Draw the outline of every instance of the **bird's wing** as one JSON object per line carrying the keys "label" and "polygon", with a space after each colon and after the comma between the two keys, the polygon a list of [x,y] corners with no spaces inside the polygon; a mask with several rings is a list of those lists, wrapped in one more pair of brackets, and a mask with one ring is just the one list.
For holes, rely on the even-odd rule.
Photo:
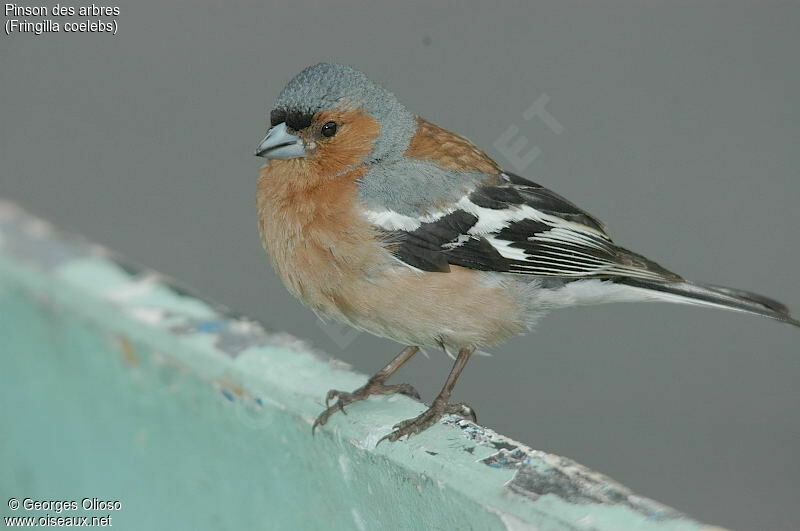
{"label": "bird's wing", "polygon": [[441,207],[437,212],[416,219],[386,210],[379,213],[370,211],[364,212],[369,220],[386,234],[387,246],[399,260],[416,269],[434,272],[448,272],[453,265],[479,270],[551,277],[582,278],[606,278],[623,277],[647,280],[680,280],[678,276],[642,256],[615,245],[605,231],[604,225],[596,218],[547,188],[505,171],[489,184],[478,184],[459,199]]}

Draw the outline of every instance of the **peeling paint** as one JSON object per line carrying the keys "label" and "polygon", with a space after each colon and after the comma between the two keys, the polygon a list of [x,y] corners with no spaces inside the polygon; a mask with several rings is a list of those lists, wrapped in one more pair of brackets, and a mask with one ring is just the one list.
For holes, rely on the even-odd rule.
{"label": "peeling paint", "polygon": [[127,312],[136,319],[147,324],[157,324],[163,321],[166,317],[166,311],[160,308],[152,307],[136,307],[134,308],[129,308]]}
{"label": "peeling paint", "polygon": [[225,398],[232,402],[238,400],[249,398],[249,394],[244,390],[240,384],[226,377],[215,382],[221,393]]}
{"label": "peeling paint", "polygon": [[228,390],[223,388],[221,391],[222,395],[227,399],[233,403],[236,399],[232,392]]}
{"label": "peeling paint", "polygon": [[216,336],[214,345],[219,349],[234,358],[247,348],[267,345],[272,343],[271,338],[260,325],[252,321],[238,320],[223,318],[214,319],[202,319],[188,318],[179,324],[173,326],[169,329],[174,333],[181,335],[196,333],[201,334],[211,334]]}
{"label": "peeling paint", "polygon": [[106,296],[110,299],[119,302],[125,302],[131,299],[145,295],[153,291],[154,287],[158,284],[159,280],[158,275],[149,273],[142,276],[134,278],[131,282],[115,288],[106,292]]}
{"label": "peeling paint", "polygon": [[[664,520],[685,518],[681,513],[649,499],[635,495],[630,490],[606,476],[591,470],[567,458],[528,448],[512,440],[464,419],[448,416],[441,422],[459,427],[465,437],[481,446],[499,450],[478,462],[493,468],[516,469],[514,476],[505,486],[509,491],[532,500],[538,500],[541,496],[554,495],[569,503],[581,505],[586,504],[624,505],[651,520]],[[475,447],[464,450],[472,453]]]}
{"label": "peeling paint", "polygon": [[498,452],[480,461],[482,463],[494,468],[518,468],[530,460],[528,456],[521,448],[516,448],[512,450],[508,450],[504,448]]}
{"label": "peeling paint", "polygon": [[547,494],[553,494],[571,503],[580,504],[594,503],[599,504],[624,505],[652,520],[662,520],[683,518],[682,514],[649,499],[635,495],[627,488],[604,475],[593,471],[569,459],[538,451],[532,451],[533,458],[518,470],[508,487],[512,491],[527,497],[534,499]]}

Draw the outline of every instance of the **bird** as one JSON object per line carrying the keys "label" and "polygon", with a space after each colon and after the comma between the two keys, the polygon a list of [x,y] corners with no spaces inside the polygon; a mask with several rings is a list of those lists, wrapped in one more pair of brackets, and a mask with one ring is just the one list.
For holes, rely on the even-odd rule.
{"label": "bird", "polygon": [[254,154],[267,160],[259,171],[256,202],[261,241],[280,279],[294,296],[317,313],[404,345],[402,351],[358,389],[351,392],[330,390],[311,430],[326,424],[333,414],[369,396],[398,394],[421,398],[412,385],[386,383],[393,374],[424,347],[441,349],[455,360],[439,394],[422,414],[397,424],[382,440],[395,441],[421,433],[449,413],[477,421],[473,408],[450,400],[453,387],[473,354],[529,331],[550,310],[572,306],[614,302],[663,301],[720,308],[749,313],[800,326],[785,305],[757,293],[689,281],[647,258],[614,243],[602,221],[552,190],[505,169],[469,140],[410,112],[391,92],[351,66],[322,62],[301,71],[283,88],[269,113],[269,128]]}

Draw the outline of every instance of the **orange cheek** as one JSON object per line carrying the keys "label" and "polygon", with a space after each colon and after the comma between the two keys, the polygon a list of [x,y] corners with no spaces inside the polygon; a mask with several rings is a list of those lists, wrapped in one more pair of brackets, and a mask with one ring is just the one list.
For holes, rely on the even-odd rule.
{"label": "orange cheek", "polygon": [[340,129],[334,137],[315,140],[316,145],[311,156],[314,164],[318,166],[321,175],[332,176],[339,174],[363,163],[373,146],[380,133],[380,124],[371,117],[359,111],[349,111],[337,117],[339,122],[343,124]]}

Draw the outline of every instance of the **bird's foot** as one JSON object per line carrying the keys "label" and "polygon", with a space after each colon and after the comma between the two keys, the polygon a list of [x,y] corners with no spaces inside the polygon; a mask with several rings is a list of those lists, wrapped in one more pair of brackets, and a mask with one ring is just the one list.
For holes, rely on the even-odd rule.
{"label": "bird's foot", "polygon": [[422,432],[434,424],[445,414],[452,414],[471,419],[473,422],[477,422],[477,417],[473,409],[469,406],[463,403],[457,403],[449,404],[443,401],[434,401],[431,407],[417,417],[403,421],[395,425],[393,431],[380,439],[378,444],[384,440],[388,440],[392,443],[403,437],[409,438],[413,435]]}
{"label": "bird's foot", "polygon": [[[331,415],[339,411],[346,414],[344,407],[348,405],[365,399],[372,395],[381,395],[402,394],[418,400],[421,398],[415,388],[408,384],[385,384],[381,381],[375,380],[368,383],[352,392],[347,392],[336,390],[331,390],[327,393],[325,402],[326,408],[316,419],[312,426],[312,433],[318,427],[326,424]],[[329,405],[332,400],[335,400],[335,404]]]}

